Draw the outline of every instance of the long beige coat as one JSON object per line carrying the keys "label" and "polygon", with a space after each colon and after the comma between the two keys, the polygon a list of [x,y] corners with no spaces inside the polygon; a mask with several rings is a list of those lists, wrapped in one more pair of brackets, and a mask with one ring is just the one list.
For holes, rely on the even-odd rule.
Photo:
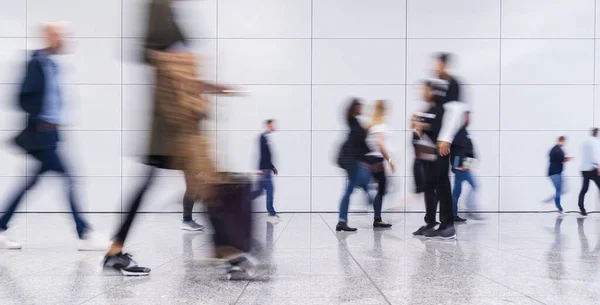
{"label": "long beige coat", "polygon": [[149,51],[149,58],[155,69],[155,97],[149,155],[160,156],[166,156],[168,160],[167,168],[184,171],[185,175],[187,188],[186,195],[191,198],[207,199],[203,192],[209,184],[222,183],[222,178],[217,172],[215,164],[210,155],[210,149],[207,137],[201,129],[199,122],[208,115],[210,103],[202,94],[203,86],[198,77],[196,56],[191,53],[174,53],[155,51]]}

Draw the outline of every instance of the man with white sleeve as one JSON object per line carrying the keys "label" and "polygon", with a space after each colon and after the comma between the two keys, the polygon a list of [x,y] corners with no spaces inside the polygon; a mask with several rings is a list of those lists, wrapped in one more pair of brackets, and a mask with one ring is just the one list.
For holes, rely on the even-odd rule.
{"label": "man with white sleeve", "polygon": [[581,170],[583,178],[583,184],[579,196],[578,204],[580,210],[581,216],[586,217],[587,213],[584,206],[584,199],[589,187],[590,180],[593,180],[600,190],[600,142],[597,137],[598,135],[598,128],[593,128],[590,136],[584,141],[582,149],[582,161]]}

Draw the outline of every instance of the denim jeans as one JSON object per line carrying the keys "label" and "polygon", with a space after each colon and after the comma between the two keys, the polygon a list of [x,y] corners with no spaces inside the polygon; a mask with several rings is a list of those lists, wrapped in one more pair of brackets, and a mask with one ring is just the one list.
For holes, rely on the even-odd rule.
{"label": "denim jeans", "polygon": [[472,187],[472,191],[468,194],[467,201],[467,210],[473,211],[475,207],[474,202],[474,197],[477,187],[470,170],[465,171],[457,170],[454,172],[455,176],[455,182],[453,191],[452,195],[453,211],[453,215],[456,216],[458,215],[458,201],[462,192],[462,185],[465,181],[469,183]]}
{"label": "denim jeans", "polygon": [[554,174],[556,175],[551,175],[550,178],[554,186],[555,190],[554,202],[557,209],[562,212],[563,210],[562,206],[561,205],[561,196],[563,192],[563,179],[561,174]]}
{"label": "denim jeans", "polygon": [[347,172],[348,177],[345,191],[342,198],[340,203],[339,214],[339,222],[347,222],[348,218],[348,211],[349,207],[350,197],[353,192],[354,188],[361,185],[366,177],[370,177],[370,173],[363,163],[357,160],[356,166],[352,169]]}
{"label": "denim jeans", "polygon": [[30,154],[41,163],[39,168],[33,177],[27,177],[27,182],[15,195],[9,204],[3,215],[0,219],[0,231],[5,231],[8,227],[8,223],[18,207],[23,197],[37,182],[41,175],[49,171],[54,171],[63,175],[66,180],[66,188],[72,215],[75,222],[77,233],[81,239],[89,228],[89,226],[85,220],[80,216],[79,207],[75,200],[73,180],[60,158],[55,148],[50,148]]}
{"label": "denim jeans", "polygon": [[272,180],[272,170],[267,172],[263,172],[260,177],[259,185],[258,189],[252,192],[250,198],[253,200],[258,197],[262,194],[263,190],[266,191],[266,206],[269,216],[275,216],[276,214],[273,203],[274,195],[274,188]]}

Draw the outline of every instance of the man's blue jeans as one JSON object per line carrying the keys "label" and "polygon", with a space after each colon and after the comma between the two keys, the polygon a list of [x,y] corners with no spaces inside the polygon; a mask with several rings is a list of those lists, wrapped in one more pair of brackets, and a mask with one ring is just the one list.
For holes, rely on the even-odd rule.
{"label": "man's blue jeans", "polygon": [[25,185],[17,191],[0,219],[0,231],[4,231],[8,228],[8,224],[19,205],[26,192],[32,188],[37,182],[42,174],[52,171],[62,174],[66,181],[66,189],[73,219],[74,219],[78,235],[81,239],[89,228],[88,224],[81,216],[79,206],[75,200],[74,189],[74,185],[72,177],[67,170],[57,152],[55,148],[49,148],[45,150],[32,153],[31,155],[38,160],[41,164],[39,168],[33,177],[27,177],[27,181]]}
{"label": "man's blue jeans", "polygon": [[554,197],[555,205],[558,210],[562,212],[564,210],[563,209],[561,205],[561,196],[563,192],[563,179],[561,174],[554,174],[556,175],[551,175],[550,178],[554,186],[555,190],[555,195]]}
{"label": "man's blue jeans", "polygon": [[454,188],[452,193],[453,211],[453,215],[456,216],[458,215],[458,203],[460,196],[462,192],[462,186],[463,182],[467,182],[471,185],[472,191],[468,194],[467,201],[467,209],[473,211],[475,207],[474,201],[474,197],[476,190],[477,186],[470,171],[470,170],[465,171],[457,170],[453,173],[455,174],[455,179]]}
{"label": "man's blue jeans", "polygon": [[353,192],[354,188],[359,186],[364,187],[367,177],[370,177],[370,173],[365,164],[358,161],[352,170],[347,171],[348,177],[346,188],[340,203],[339,214],[339,222],[347,222],[348,218],[348,211],[349,207],[350,197]]}
{"label": "man's blue jeans", "polygon": [[251,193],[251,198],[252,200],[258,197],[262,194],[263,190],[266,191],[266,206],[269,216],[275,216],[276,214],[273,203],[274,195],[274,188],[272,180],[272,171],[269,171],[261,173],[259,184],[259,188]]}

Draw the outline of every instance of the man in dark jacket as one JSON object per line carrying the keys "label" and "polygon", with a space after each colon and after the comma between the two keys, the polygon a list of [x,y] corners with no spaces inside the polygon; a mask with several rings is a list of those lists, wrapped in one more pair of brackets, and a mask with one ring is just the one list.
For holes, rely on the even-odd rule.
{"label": "man in dark jacket", "polygon": [[27,114],[27,121],[25,130],[18,135],[15,141],[26,153],[40,162],[40,166],[32,177],[28,177],[26,185],[18,191],[11,201],[0,220],[0,248],[20,249],[21,245],[8,239],[1,233],[8,229],[8,224],[25,193],[35,185],[41,175],[49,171],[54,171],[63,175],[67,180],[67,191],[72,214],[80,241],[79,250],[83,251],[96,250],[101,250],[107,245],[98,243],[92,238],[89,225],[80,215],[80,209],[75,198],[73,180],[65,165],[64,159],[60,156],[57,150],[63,105],[61,90],[59,69],[51,56],[60,52],[63,45],[63,26],[59,24],[48,24],[43,28],[47,45],[45,49],[34,51],[28,63],[25,77],[21,85],[19,97],[19,105]]}
{"label": "man in dark jacket", "polygon": [[553,197],[555,205],[560,215],[564,214],[563,213],[563,209],[561,205],[561,196],[563,192],[563,179],[562,174],[564,166],[564,163],[570,160],[570,158],[565,156],[565,154],[562,148],[566,142],[566,138],[563,136],[559,136],[557,143],[551,150],[549,154],[549,165],[548,174],[555,188],[555,194]]}
{"label": "man in dark jacket", "polygon": [[266,193],[266,206],[268,213],[267,221],[274,222],[279,221],[279,216],[276,212],[273,205],[274,195],[274,189],[272,179],[273,174],[277,175],[278,171],[272,162],[272,152],[270,146],[270,139],[269,141],[270,134],[276,130],[274,119],[270,119],[265,122],[266,130],[260,136],[259,141],[260,153],[258,169],[261,171],[260,175],[259,188],[252,193],[251,198],[254,199],[261,195],[264,189]]}

